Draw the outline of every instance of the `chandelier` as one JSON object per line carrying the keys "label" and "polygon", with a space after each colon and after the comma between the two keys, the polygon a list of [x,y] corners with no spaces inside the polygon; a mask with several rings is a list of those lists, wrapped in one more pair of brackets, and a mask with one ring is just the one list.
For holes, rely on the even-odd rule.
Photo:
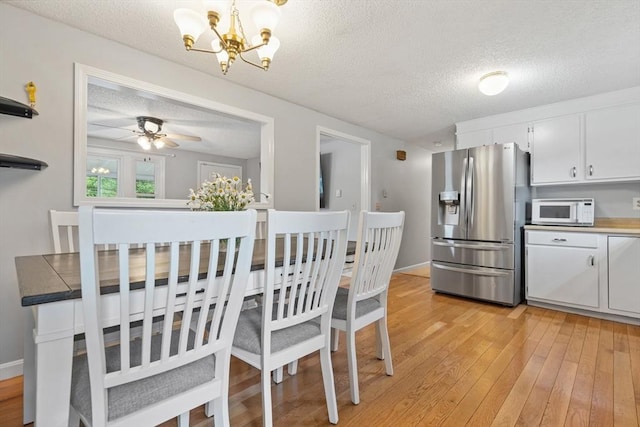
{"label": "chandelier", "polygon": [[[216,54],[222,73],[226,75],[232,63],[239,57],[244,62],[267,71],[275,53],[280,45],[279,41],[272,33],[281,17],[281,12],[278,6],[285,4],[287,0],[264,0],[256,3],[250,14],[259,32],[251,38],[251,43],[245,34],[238,9],[236,7],[236,0],[204,0],[203,4],[207,12],[207,19],[193,10],[184,8],[175,10],[174,19],[180,30],[186,50]],[[194,44],[207,27],[208,25],[217,37],[211,43],[212,50],[196,48]],[[256,63],[244,57],[244,53],[256,50],[260,63]],[[223,28],[222,20],[229,16],[228,28]]]}

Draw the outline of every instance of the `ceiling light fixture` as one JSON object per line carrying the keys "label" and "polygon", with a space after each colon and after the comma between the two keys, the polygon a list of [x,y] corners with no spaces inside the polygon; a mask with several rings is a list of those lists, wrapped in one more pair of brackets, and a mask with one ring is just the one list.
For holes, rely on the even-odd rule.
{"label": "ceiling light fixture", "polygon": [[[239,12],[236,6],[236,0],[204,0],[203,3],[206,10],[208,20],[193,10],[184,8],[175,10],[174,19],[180,30],[186,50],[216,54],[223,74],[227,73],[232,64],[238,56],[245,62],[266,71],[280,45],[279,39],[271,35],[281,17],[281,12],[278,6],[285,4],[288,0],[265,0],[256,4],[250,12],[253,20],[260,33],[252,38],[250,43],[245,34]],[[211,44],[213,50],[195,48],[194,44],[208,25],[217,37]],[[257,64],[245,58],[243,54],[255,49],[261,62]],[[229,14],[229,29],[217,28],[224,14]]]}
{"label": "ceiling light fixture", "polygon": [[140,130],[143,134],[137,138],[137,143],[145,150],[150,150],[152,145],[157,149],[161,149],[166,145],[163,139],[166,135],[161,133],[163,121],[153,117],[145,116],[141,116],[137,118],[138,125]]}
{"label": "ceiling light fixture", "polygon": [[501,93],[508,85],[509,81],[507,72],[502,71],[497,71],[486,74],[481,77],[479,82],[478,87],[481,92],[486,95],[491,96]]}

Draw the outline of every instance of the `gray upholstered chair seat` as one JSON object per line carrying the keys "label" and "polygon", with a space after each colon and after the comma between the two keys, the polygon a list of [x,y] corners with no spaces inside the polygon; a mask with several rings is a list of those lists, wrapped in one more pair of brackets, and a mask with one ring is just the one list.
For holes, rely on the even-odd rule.
{"label": "gray upholstered chair seat", "polygon": [[[262,307],[258,306],[257,308],[241,311],[234,338],[233,346],[254,354],[261,354]],[[321,334],[319,323],[312,320],[287,328],[272,332],[271,347],[272,353],[280,351]]]}
{"label": "gray upholstered chair seat", "polygon": [[[134,412],[142,408],[176,395],[213,379],[215,370],[215,357],[213,355],[164,373],[112,388],[108,391],[108,420],[113,420]],[[91,420],[91,396],[87,355],[82,354],[75,357],[73,361],[71,405],[86,419]],[[120,369],[120,346],[116,345],[107,348],[105,352],[107,371],[111,373]],[[135,340],[131,342],[130,352],[131,366],[140,365],[141,357],[141,340]],[[153,337],[151,348],[151,360],[160,360],[161,340],[159,335]],[[178,333],[172,335],[171,349],[170,354],[177,354],[178,346]],[[193,333],[191,333],[188,347],[193,348]]]}
{"label": "gray upholstered chair seat", "polygon": [[[337,293],[332,314],[332,318],[346,320],[347,318],[347,310],[349,290],[348,288],[339,287]],[[380,302],[375,298],[370,298],[357,302],[356,309],[356,319],[371,312],[381,307]]]}

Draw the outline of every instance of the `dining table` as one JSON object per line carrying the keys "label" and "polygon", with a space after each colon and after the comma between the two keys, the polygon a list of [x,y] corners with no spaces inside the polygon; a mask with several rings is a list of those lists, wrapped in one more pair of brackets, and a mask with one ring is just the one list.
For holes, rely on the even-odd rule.
{"label": "dining table", "polygon": [[[78,252],[21,256],[15,258],[21,305],[26,308],[27,330],[25,334],[23,368],[24,381],[23,408],[23,420],[25,424],[35,422],[36,427],[68,427],[72,366],[74,354],[74,339],[84,333],[84,324],[81,293],[80,257]],[[100,282],[103,318],[117,311],[119,306],[118,250],[98,250],[97,255],[101,271]],[[262,293],[265,279],[264,271],[266,239],[255,239],[251,270],[246,287],[246,297]],[[144,293],[145,249],[132,247],[129,251],[130,269],[130,286],[133,294]],[[156,286],[167,285],[169,247],[156,247]],[[345,269],[348,269],[355,253],[356,242],[348,242]],[[202,258],[198,279],[204,281],[209,273],[207,260]],[[190,258],[190,245],[180,245],[180,257]],[[188,271],[180,271],[178,281],[188,281]],[[279,241],[276,246],[276,253],[283,253],[284,242]],[[282,255],[276,256],[276,268],[282,268]],[[201,257],[208,257],[208,250],[202,250]],[[224,263],[224,256],[219,261]]]}

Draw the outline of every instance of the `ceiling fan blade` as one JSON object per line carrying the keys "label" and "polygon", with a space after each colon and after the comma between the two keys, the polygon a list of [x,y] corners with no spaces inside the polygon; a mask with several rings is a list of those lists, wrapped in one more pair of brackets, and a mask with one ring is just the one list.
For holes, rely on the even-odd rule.
{"label": "ceiling fan blade", "polygon": [[94,122],[90,122],[89,121],[88,126],[95,126],[113,129],[119,129],[131,131],[132,130],[131,127],[126,127],[114,126],[98,123]]}
{"label": "ceiling fan blade", "polygon": [[179,147],[179,144],[175,143],[175,142],[170,140],[165,137],[161,137],[163,138],[159,138],[159,140],[163,141],[166,147],[173,148]]}
{"label": "ceiling fan blade", "polygon": [[165,137],[169,138],[182,140],[187,141],[199,141],[203,140],[199,137],[195,136],[184,135],[178,134],[165,134]]}

